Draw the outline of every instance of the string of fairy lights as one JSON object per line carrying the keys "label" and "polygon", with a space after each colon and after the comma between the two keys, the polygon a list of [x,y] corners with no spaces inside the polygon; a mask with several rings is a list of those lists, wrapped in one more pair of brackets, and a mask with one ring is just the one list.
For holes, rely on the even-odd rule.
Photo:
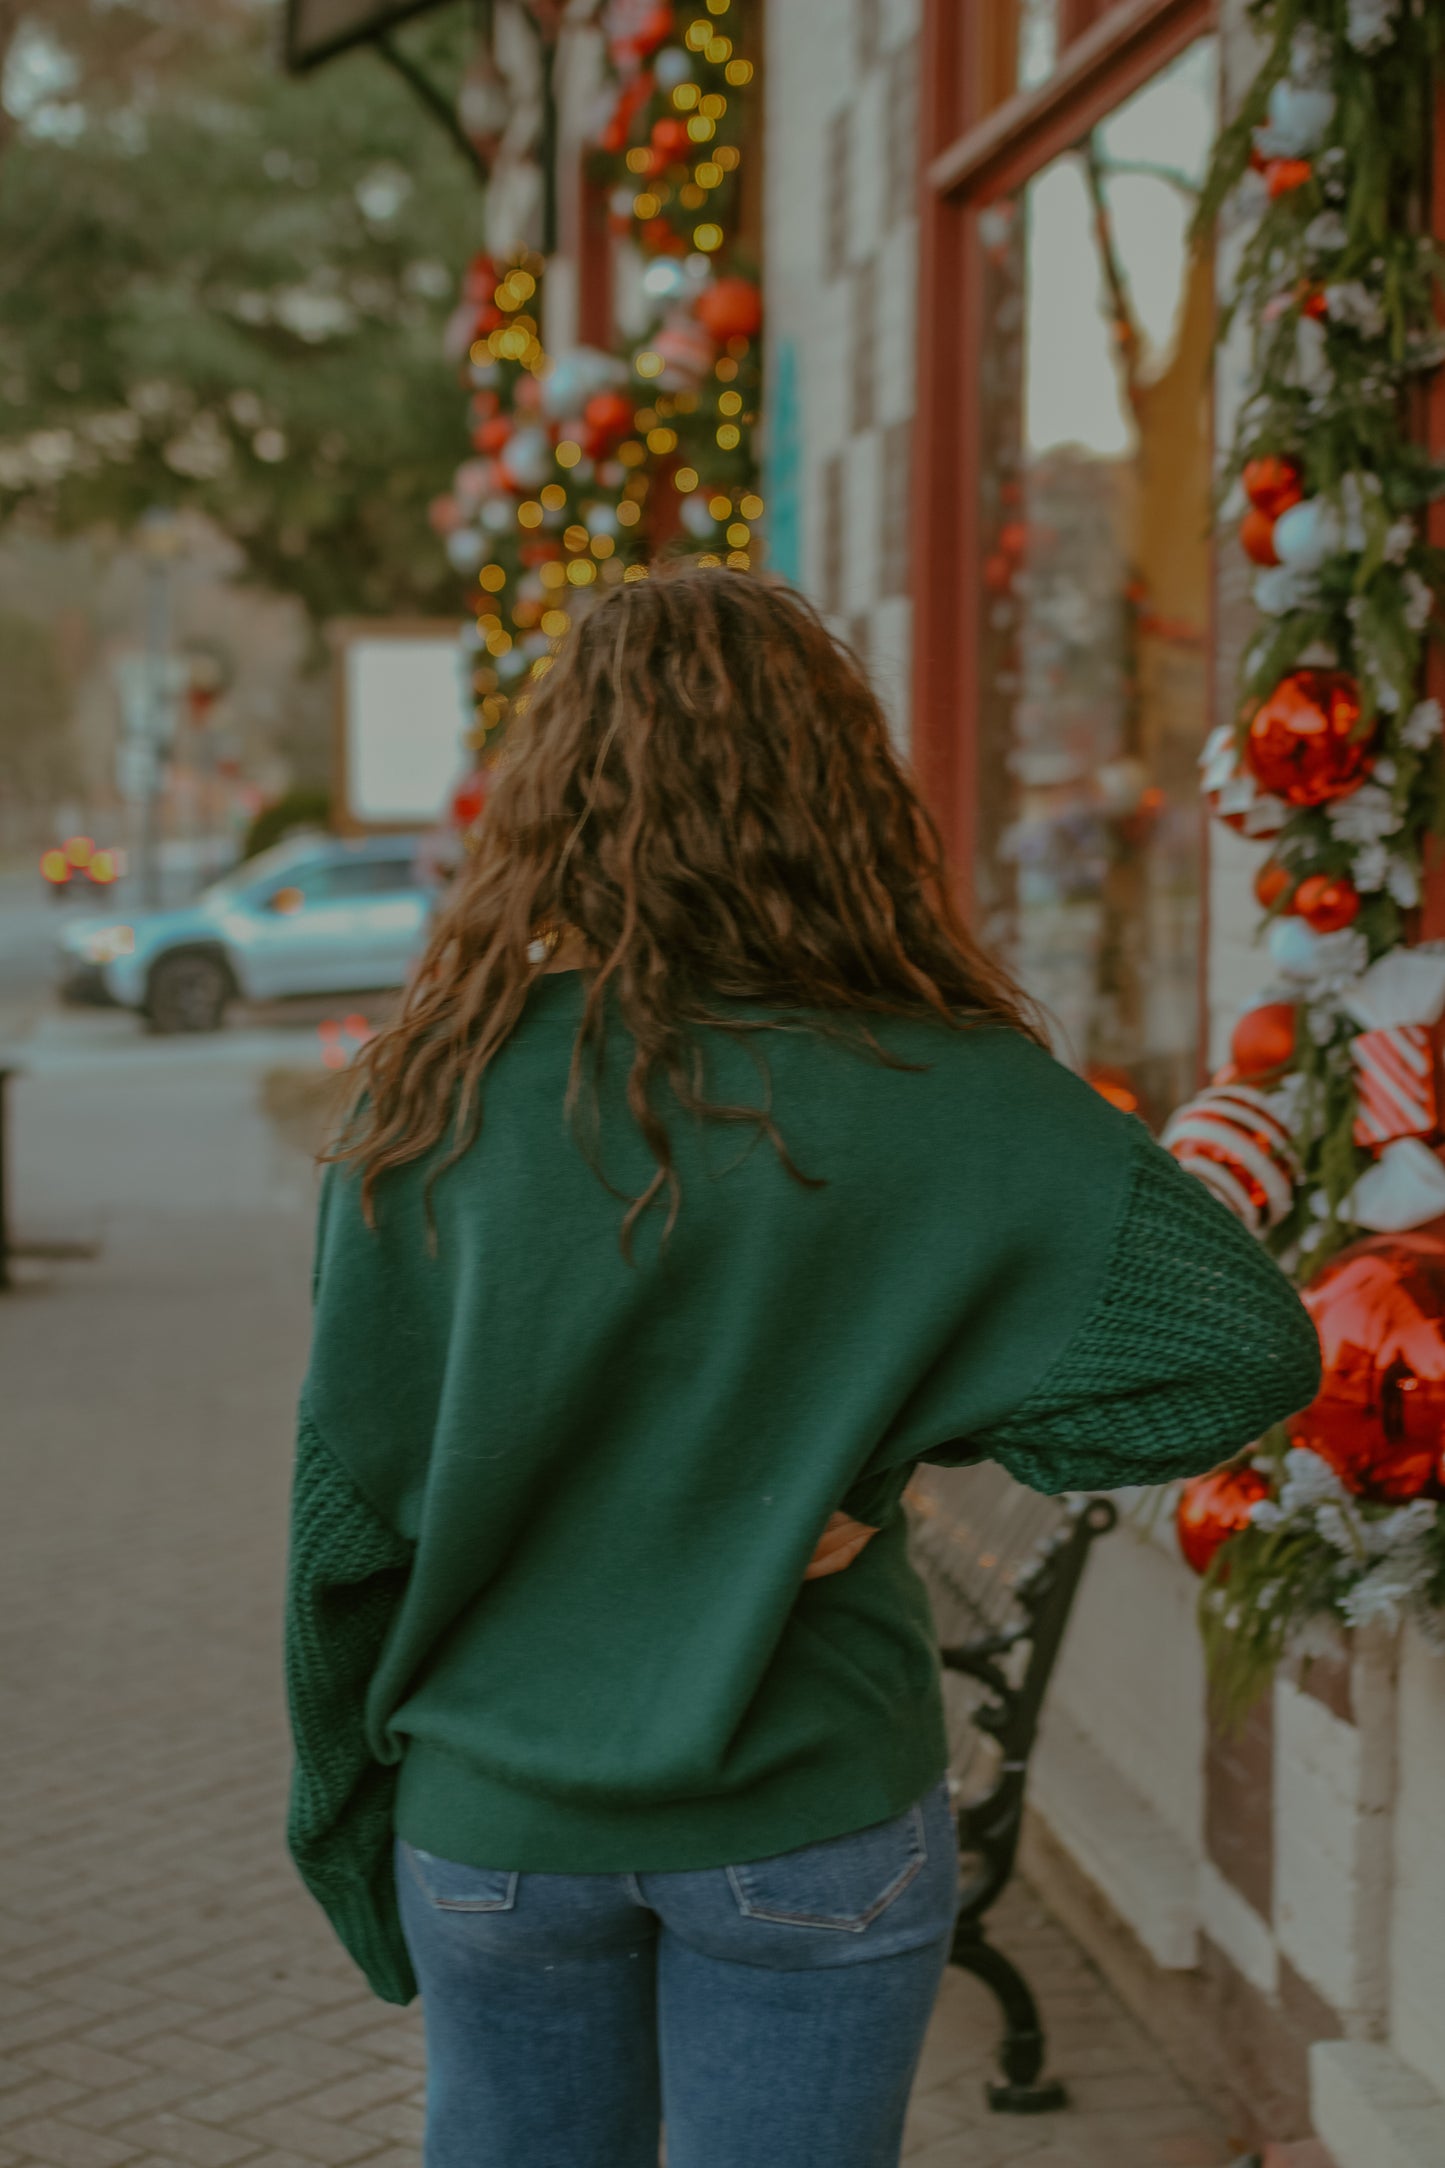
{"label": "string of fairy lights", "polygon": [[485,798],[484,771],[590,591],[647,576],[649,562],[669,554],[746,572],[757,562],[764,501],[758,489],[755,435],[761,389],[761,292],[735,261],[747,87],[755,80],[754,62],[738,49],[736,0],[705,0],[706,12],[681,25],[673,6],[613,0],[604,22],[617,92],[590,154],[613,232],[636,254],[636,285],[648,310],[643,335],[610,353],[586,347],[552,355],[541,336],[545,261],[529,251],[472,260],[447,341],[468,386],[472,452],[430,514],[454,567],[466,579],[465,688],[473,719],[467,740],[483,771],[458,793],[457,818],[468,826]]}

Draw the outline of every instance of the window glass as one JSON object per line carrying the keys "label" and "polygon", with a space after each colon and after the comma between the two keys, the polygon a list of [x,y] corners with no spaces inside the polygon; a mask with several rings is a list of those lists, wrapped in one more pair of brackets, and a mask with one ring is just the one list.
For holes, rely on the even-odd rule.
{"label": "window glass", "polygon": [[987,283],[982,352],[982,586],[978,883],[981,928],[1048,1008],[1064,1054],[1158,1120],[1194,1085],[1201,834],[1194,764],[1206,730],[1209,468],[1208,374],[1214,327],[1212,263],[1188,249],[1187,230],[1215,135],[1215,41],[1205,38],[1011,198],[979,213]]}
{"label": "window glass", "polygon": [[1019,0],[1016,51],[1016,86],[1020,89],[1032,88],[1046,81],[1051,76],[1059,59],[1061,0]]}
{"label": "window glass", "polygon": [[399,891],[416,887],[418,882],[411,857],[361,858],[333,862],[317,868],[312,879],[305,884],[308,900],[317,897],[338,900]]}

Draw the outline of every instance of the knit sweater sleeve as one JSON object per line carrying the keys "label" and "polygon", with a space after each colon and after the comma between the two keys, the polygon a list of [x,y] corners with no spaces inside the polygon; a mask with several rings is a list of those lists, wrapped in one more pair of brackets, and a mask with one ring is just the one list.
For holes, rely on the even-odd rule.
{"label": "knit sweater sleeve", "polygon": [[1142,1133],[1102,1284],[1090,1312],[1045,1376],[1008,1418],[939,1459],[995,1458],[1025,1485],[1046,1493],[1160,1482],[1209,1469],[1279,1420],[1311,1401],[1319,1387],[1319,1348],[1314,1326],[1289,1281],[1257,1242],[1207,1190]]}
{"label": "knit sweater sleeve", "polygon": [[285,1626],[285,1674],[294,1753],[287,1831],[288,1847],[302,1878],[378,1997],[406,2005],[418,1991],[400,1923],[392,1875],[392,1809],[397,1770],[374,1759],[364,1728],[367,1690],[405,1586],[413,1547],[385,1523],[330,1453],[304,1405],[299,1426],[293,1490]]}

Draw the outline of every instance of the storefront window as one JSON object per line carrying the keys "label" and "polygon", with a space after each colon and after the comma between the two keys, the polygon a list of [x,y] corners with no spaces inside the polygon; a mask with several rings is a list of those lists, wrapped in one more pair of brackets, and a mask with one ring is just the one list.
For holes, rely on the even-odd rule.
{"label": "storefront window", "polygon": [[1016,80],[1018,89],[1030,89],[1048,80],[1055,68],[1059,55],[1062,0],[1019,0],[1017,41]]}
{"label": "storefront window", "polygon": [[983,356],[980,764],[976,878],[981,926],[1049,1011],[1061,1052],[1159,1120],[1194,1085],[1201,846],[1195,763],[1206,730],[1209,458],[1208,375],[1213,333],[1213,266],[1189,248],[1187,231],[1216,126],[1216,45],[1205,37],[1013,196],[979,213],[986,268]]}

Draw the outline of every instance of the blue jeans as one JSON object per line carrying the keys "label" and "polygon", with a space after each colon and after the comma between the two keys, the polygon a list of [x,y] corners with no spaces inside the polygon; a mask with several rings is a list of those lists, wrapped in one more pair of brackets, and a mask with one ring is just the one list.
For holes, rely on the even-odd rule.
{"label": "blue jeans", "polygon": [[451,1863],[397,1841],[396,1870],[403,1925],[424,2001],[428,2064],[425,2168],[658,2168],[660,2128],[665,2124],[667,2168],[896,2168],[910,2088],[950,1945],[957,1894],[957,1840],[944,1784],[894,1820],[765,1860],[701,1871],[593,1874],[521,1873]]}

